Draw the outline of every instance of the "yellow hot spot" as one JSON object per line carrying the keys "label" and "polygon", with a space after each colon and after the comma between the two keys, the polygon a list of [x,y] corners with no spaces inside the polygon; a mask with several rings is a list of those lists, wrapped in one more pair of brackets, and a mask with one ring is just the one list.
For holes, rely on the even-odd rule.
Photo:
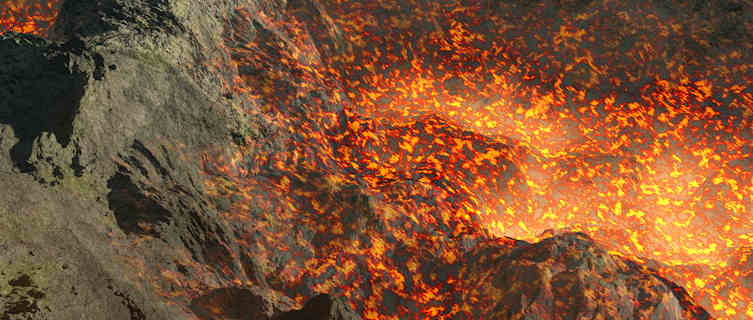
{"label": "yellow hot spot", "polygon": [[703,249],[689,248],[686,247],[685,249],[689,254],[698,255],[707,255],[715,251],[717,247],[717,243],[711,243],[708,248]]}
{"label": "yellow hot spot", "polygon": [[609,250],[608,252],[607,250],[607,253],[614,256],[625,257],[624,254],[618,251],[613,250]]}
{"label": "yellow hot spot", "polygon": [[542,219],[550,219],[554,220],[558,217],[551,208],[547,208],[547,209],[542,217]]}
{"label": "yellow hot spot", "polygon": [[603,216],[602,212],[608,210],[608,208],[605,204],[601,203],[600,205],[599,203],[599,210],[597,210],[597,215],[601,221],[603,221],[605,220]]}
{"label": "yellow hot spot", "polygon": [[632,208],[628,210],[627,217],[629,217],[636,216],[637,218],[641,218],[646,214],[643,211],[634,209],[632,209]]}
{"label": "yellow hot spot", "polygon": [[648,195],[655,194],[659,193],[659,187],[656,185],[642,184],[641,183],[640,188],[643,193]]}
{"label": "yellow hot spot", "polygon": [[643,251],[644,249],[643,245],[641,245],[638,239],[638,237],[637,232],[633,231],[629,231],[630,233],[630,238],[633,243],[638,250],[639,251]]}
{"label": "yellow hot spot", "polygon": [[369,310],[365,312],[364,317],[367,319],[379,319],[380,314],[373,310]]}
{"label": "yellow hot spot", "polygon": [[525,231],[529,233],[530,233],[530,231],[522,221],[519,221],[518,224],[519,227]]}
{"label": "yellow hot spot", "polygon": [[280,180],[280,186],[284,189],[288,189],[290,182],[289,178],[287,176],[283,176]]}
{"label": "yellow hot spot", "polygon": [[445,252],[444,250],[443,256],[445,261],[451,264],[455,262],[457,259],[456,255],[455,254],[452,250],[446,250]]}

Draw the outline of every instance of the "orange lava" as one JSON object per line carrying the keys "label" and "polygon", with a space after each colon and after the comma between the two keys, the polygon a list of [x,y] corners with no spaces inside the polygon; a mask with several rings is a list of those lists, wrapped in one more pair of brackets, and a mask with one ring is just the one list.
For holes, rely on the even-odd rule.
{"label": "orange lava", "polygon": [[44,35],[55,20],[61,0],[35,0],[31,1],[25,0],[5,0],[0,3],[0,34],[10,31],[21,33],[29,33],[37,35]]}
{"label": "orange lava", "polygon": [[[701,273],[679,268],[666,273],[696,296],[708,298],[704,304],[720,318],[753,316],[751,290],[738,285],[743,278],[728,276],[745,271],[727,271],[721,280],[719,273],[732,268],[736,250],[753,245],[753,221],[750,217],[753,188],[751,114],[753,95],[750,48],[728,46],[709,62],[700,62],[690,53],[673,48],[673,40],[689,27],[647,5],[638,9],[608,1],[592,3],[571,21],[564,9],[536,5],[514,20],[490,13],[485,4],[434,3],[412,11],[410,16],[388,16],[400,6],[422,6],[423,2],[334,2],[328,7],[338,13],[344,35],[357,46],[340,60],[356,57],[356,63],[343,63],[342,77],[358,113],[373,123],[401,123],[406,129],[391,131],[357,132],[355,145],[380,146],[390,138],[398,140],[398,148],[379,147],[367,149],[357,169],[367,168],[366,181],[383,179],[397,171],[413,171],[428,166],[468,193],[461,206],[473,207],[484,225],[493,234],[534,241],[550,234],[547,229],[583,230],[616,253],[642,262],[652,259],[671,266],[698,264],[711,268]],[[454,137],[441,133],[422,120],[429,113],[483,136]],[[721,297],[711,283],[720,282],[735,288],[735,295]],[[504,160],[517,166],[522,180],[510,179]],[[619,33],[625,41],[636,41],[628,51],[620,52]],[[489,141],[513,145],[522,152],[508,152]],[[545,10],[553,10],[563,21],[547,20]],[[423,34],[416,31],[419,24],[429,25]],[[507,12],[518,13],[512,3]]]}
{"label": "orange lava", "polygon": [[[295,150],[254,158],[269,169],[250,169],[241,165],[246,154],[210,159],[227,177],[208,180],[210,192],[218,192],[224,184],[235,185],[245,200],[226,213],[227,219],[255,223],[248,227],[264,235],[260,242],[240,245],[261,258],[291,237],[302,245],[303,264],[265,272],[288,284],[310,277],[323,280],[313,288],[321,292],[342,286],[348,299],[362,301],[365,319],[399,318],[379,313],[384,292],[414,299],[426,317],[448,316],[463,311],[447,304],[456,278],[441,286],[426,279],[405,280],[406,270],[415,275],[424,256],[452,265],[465,250],[455,239],[503,235],[532,242],[563,230],[584,231],[614,253],[647,264],[683,287],[719,320],[753,318],[752,290],[742,284],[753,280],[750,270],[753,229],[751,198],[753,191],[753,78],[750,73],[753,50],[695,36],[708,33],[707,28],[665,13],[649,0],[637,7],[608,0],[591,2],[572,13],[566,4],[480,1],[354,1],[326,0],[315,10],[328,13],[318,30],[305,23],[307,12],[282,19],[242,9],[226,44],[238,69],[275,67],[264,75],[240,72],[233,89],[260,107],[264,116],[293,137]],[[368,196],[377,215],[345,223],[343,217],[358,208],[328,204],[332,197],[355,194],[356,189]],[[331,234],[330,238],[305,239],[304,231],[281,230],[274,220]],[[279,32],[253,38],[242,34],[251,21]],[[6,17],[2,24],[27,33],[42,30]],[[265,209],[263,223],[247,212],[251,205]],[[277,79],[297,79],[282,93]],[[318,90],[331,93],[331,101],[309,95]],[[371,280],[353,281],[352,274],[371,273]],[[694,50],[711,50],[713,58],[703,58]],[[398,254],[413,256],[406,261],[395,262]],[[330,103],[345,105],[344,111],[329,107]],[[350,238],[355,230],[365,230],[362,236]],[[680,35],[692,40],[678,45]],[[322,176],[310,176],[311,171],[325,172]],[[371,228],[381,220],[384,229]],[[314,42],[331,44],[315,48]]]}
{"label": "orange lava", "polygon": [[[373,189],[384,192],[386,184],[414,179],[440,188],[424,193],[410,189],[389,196],[420,222],[448,226],[451,234],[460,235],[477,222],[493,234],[534,241],[562,229],[584,231],[610,249],[612,253],[642,262],[660,261],[656,268],[703,300],[703,304],[719,318],[753,315],[749,290],[737,285],[735,296],[721,296],[710,286],[730,263],[736,249],[752,245],[753,224],[749,218],[753,188],[751,169],[751,109],[753,94],[746,50],[729,45],[712,61],[698,61],[687,48],[673,48],[673,39],[689,27],[672,17],[666,17],[653,7],[635,9],[608,1],[594,3],[570,21],[563,8],[548,9],[544,4],[518,11],[509,4],[510,16],[521,15],[513,26],[509,18],[489,13],[489,3],[475,4],[379,1],[367,2],[332,1],[326,4],[348,42],[346,47],[321,52],[322,73],[338,78],[345,87],[349,123],[346,132],[334,136],[333,158]],[[415,201],[428,194],[439,203],[423,206]],[[635,42],[626,52],[621,52],[619,40]],[[310,31],[313,38],[332,37],[322,30]],[[562,21],[544,19],[547,10]],[[723,283],[740,283],[741,278],[729,277]],[[706,269],[682,268],[683,265],[704,265]]]}

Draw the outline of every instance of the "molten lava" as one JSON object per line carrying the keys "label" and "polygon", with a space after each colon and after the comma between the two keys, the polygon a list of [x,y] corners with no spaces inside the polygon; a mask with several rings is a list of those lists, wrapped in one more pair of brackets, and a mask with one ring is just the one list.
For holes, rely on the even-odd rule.
{"label": "molten lava", "polygon": [[[615,254],[640,262],[680,285],[720,320],[753,317],[753,292],[741,283],[751,283],[753,167],[753,50],[717,34],[700,17],[675,15],[651,1],[627,4],[608,0],[588,2],[464,1],[360,1],[324,0],[321,5],[294,11],[285,19],[242,8],[227,27],[226,48],[240,75],[227,86],[261,109],[248,111],[275,121],[294,144],[289,152],[248,159],[244,153],[207,160],[225,173],[226,178],[206,181],[212,193],[233,193],[245,198],[226,213],[227,219],[250,222],[262,237],[243,245],[253,255],[264,256],[286,238],[300,239],[301,247],[289,253],[302,261],[280,270],[266,270],[280,289],[303,300],[294,283],[313,277],[317,291],[343,286],[348,298],[361,303],[364,319],[397,319],[409,309],[384,314],[379,308],[388,294],[411,300],[426,317],[451,317],[471,304],[451,306],[452,294],[464,289],[463,281],[451,275],[438,284],[426,263],[453,264],[468,250],[461,244],[500,235],[534,242],[565,230],[584,232]],[[25,6],[15,2],[0,20],[15,31],[43,33],[42,21],[54,21],[53,4]],[[306,226],[331,235],[311,239],[303,229],[287,230],[286,225]],[[333,205],[335,197],[358,199],[349,206]],[[753,26],[746,21],[736,26],[750,33]],[[249,204],[267,211],[248,214]]]}
{"label": "molten lava", "polygon": [[0,5],[0,34],[8,31],[12,31],[20,33],[29,33],[37,35],[44,35],[55,20],[61,0],[41,0],[43,1],[35,0],[31,1],[23,0],[4,0]]}

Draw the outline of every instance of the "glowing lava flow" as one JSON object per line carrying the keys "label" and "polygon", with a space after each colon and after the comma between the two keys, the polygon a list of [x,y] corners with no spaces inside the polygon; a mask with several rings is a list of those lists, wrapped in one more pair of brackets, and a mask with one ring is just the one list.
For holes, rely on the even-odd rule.
{"label": "glowing lava flow", "polygon": [[29,33],[39,35],[44,35],[56,18],[59,6],[62,2],[59,0],[46,1],[7,0],[0,2],[0,33],[11,31],[22,33]]}
{"label": "glowing lava flow", "polygon": [[[465,196],[450,203],[470,209],[492,233],[536,241],[549,229],[583,230],[619,254],[641,261],[656,260],[671,266],[701,264],[715,271],[700,272],[681,267],[666,273],[687,288],[719,316],[753,316],[750,290],[733,284],[751,280],[738,275],[745,270],[726,272],[737,276],[721,279],[714,273],[732,268],[736,250],[753,244],[753,223],[750,215],[753,186],[751,112],[753,105],[750,41],[735,47],[735,41],[697,26],[698,18],[685,20],[669,15],[647,1],[637,8],[608,1],[594,2],[572,14],[566,5],[486,2],[476,3],[407,1],[354,2],[330,1],[329,6],[351,44],[324,64],[343,66],[339,71],[357,114],[370,120],[351,124],[353,141],[342,146],[343,166],[355,163],[367,182],[390,179],[400,172],[434,181],[454,181]],[[429,113],[484,136],[455,136],[437,128]],[[738,293],[728,297],[714,295],[712,281],[735,287]],[[751,24],[747,20],[736,25],[750,34]],[[360,156],[354,159],[349,145],[359,146]],[[731,9],[727,16],[712,19],[734,19],[737,11]],[[675,37],[687,37],[686,45],[675,44]],[[511,175],[509,168],[517,168],[520,174]],[[703,54],[710,51],[719,54],[711,58]],[[515,145],[516,153],[501,145]],[[468,212],[452,212],[462,219]]]}
{"label": "glowing lava flow", "polygon": [[[351,300],[362,301],[365,319],[399,318],[378,313],[384,296],[411,297],[425,316],[450,315],[461,311],[445,309],[458,279],[451,278],[441,285],[420,277],[421,256],[452,265],[466,249],[455,238],[485,238],[487,233],[534,241],[565,229],[585,232],[616,254],[647,264],[679,284],[720,319],[753,317],[751,290],[740,283],[751,283],[749,246],[753,246],[753,224],[750,211],[753,192],[753,160],[751,48],[736,47],[723,39],[711,44],[711,28],[697,25],[699,19],[674,16],[646,0],[636,7],[605,0],[570,6],[569,2],[429,1],[327,1],[312,10],[329,13],[319,29],[306,30],[303,21],[312,15],[307,10],[286,21],[240,9],[226,45],[240,73],[232,88],[261,106],[263,114],[293,138],[294,148],[284,155],[264,155],[254,161],[270,164],[264,178],[249,178],[259,172],[239,165],[242,155],[215,160],[226,181],[208,181],[210,192],[220,192],[225,184],[236,186],[248,203],[237,204],[225,217],[247,223],[264,237],[245,249],[261,257],[291,236],[303,249],[291,253],[302,261],[279,270],[267,270],[281,289],[303,300],[296,287],[281,284],[302,282],[307,276],[317,279],[316,291],[342,286]],[[250,219],[248,202],[263,209],[282,225]],[[307,239],[304,231],[279,231],[284,224],[307,226],[330,235]],[[346,208],[327,202],[339,197],[362,198]],[[256,28],[272,30],[250,36],[242,34],[255,18]],[[365,212],[375,207],[371,216],[349,217],[348,212]],[[331,93],[331,101],[311,94],[317,90]],[[372,279],[352,279],[358,272],[372,274]],[[419,279],[407,280],[405,274],[415,274]],[[747,21],[740,28],[753,30]]]}

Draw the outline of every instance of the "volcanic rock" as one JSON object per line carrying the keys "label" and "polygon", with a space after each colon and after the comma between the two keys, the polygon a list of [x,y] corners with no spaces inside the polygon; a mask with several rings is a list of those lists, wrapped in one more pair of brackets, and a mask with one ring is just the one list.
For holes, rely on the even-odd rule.
{"label": "volcanic rock", "polygon": [[318,295],[308,301],[304,307],[300,310],[294,310],[285,313],[275,320],[351,320],[362,319],[358,315],[353,312],[347,304],[340,300],[327,295]]}
{"label": "volcanic rock", "polygon": [[[651,273],[648,269],[628,260],[609,255],[583,233],[563,233],[532,244],[518,244],[511,248],[500,247],[494,243],[479,245],[463,260],[479,262],[461,266],[461,281],[469,281],[466,287],[477,288],[479,296],[466,295],[461,300],[492,298],[487,309],[482,311],[483,318],[508,319],[545,319],[552,315],[568,319],[650,319],[708,319],[709,315],[700,308],[694,309],[679,303],[688,299],[687,294],[676,290],[676,285]],[[482,270],[489,268],[496,271],[483,278],[476,278],[475,275],[484,274]]]}

